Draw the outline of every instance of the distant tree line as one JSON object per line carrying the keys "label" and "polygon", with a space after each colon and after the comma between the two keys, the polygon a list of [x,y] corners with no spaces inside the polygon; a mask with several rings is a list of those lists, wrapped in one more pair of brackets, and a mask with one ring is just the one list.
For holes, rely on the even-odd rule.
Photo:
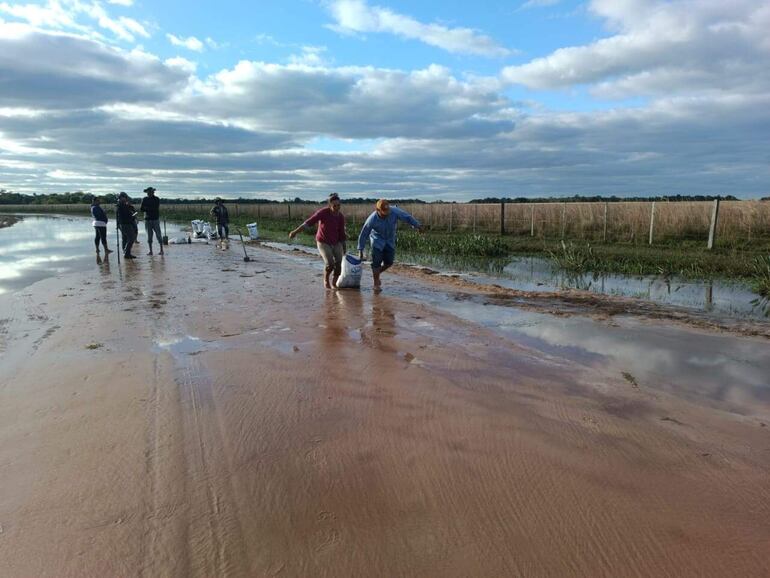
{"label": "distant tree line", "polygon": [[[43,194],[24,194],[0,189],[0,205],[19,204],[44,205],[67,204],[91,204],[95,197],[99,197],[103,204],[117,203],[117,193],[110,193],[97,195],[80,191],[74,192]],[[327,201],[306,200],[299,197],[292,199],[276,200],[261,198],[228,198],[222,197],[228,202],[243,204],[270,204],[293,203],[322,204]],[[158,195],[164,204],[184,205],[189,204],[214,203],[216,197],[206,198],[173,198],[165,197],[161,191]],[[374,204],[378,199],[357,197],[344,199],[346,203],[357,204]],[[395,202],[406,203],[426,203],[420,199],[391,199]],[[132,196],[136,198],[141,198],[143,193]]]}
{"label": "distant tree line", "polygon": [[[716,199],[727,201],[740,200],[732,195],[670,195],[625,197],[611,196],[607,197],[599,195],[589,196],[574,195],[567,197],[489,197],[467,201],[471,203],[487,204],[494,203],[551,203],[574,202],[617,202],[640,201],[677,202],[688,201],[710,201]],[[80,191],[74,192],[43,194],[24,194],[0,189],[0,205],[19,204],[45,205],[50,204],[90,204],[95,196],[99,196],[104,204],[117,203],[117,193],[97,195]],[[292,203],[321,204],[326,201],[305,200],[299,197],[280,201],[261,198],[239,198],[226,198],[226,202],[236,202],[240,204],[269,204]],[[215,198],[201,198],[193,199],[164,197],[162,192],[158,193],[164,204],[174,204],[183,205],[188,204],[213,203]],[[356,197],[343,199],[346,204],[373,204],[378,199],[372,198]],[[428,204],[426,200],[411,198],[391,199],[394,203],[411,203]],[[762,201],[769,201],[770,197],[762,197]],[[143,196],[139,194],[136,198]]]}

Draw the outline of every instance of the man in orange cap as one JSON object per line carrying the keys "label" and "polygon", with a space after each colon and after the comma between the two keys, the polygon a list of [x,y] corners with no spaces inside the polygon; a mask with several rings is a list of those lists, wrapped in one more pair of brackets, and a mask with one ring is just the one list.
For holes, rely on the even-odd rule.
{"label": "man in orange cap", "polygon": [[395,256],[397,224],[399,220],[406,222],[420,232],[422,226],[412,215],[397,207],[391,207],[389,201],[385,199],[379,199],[376,204],[375,210],[366,220],[359,235],[358,244],[359,255],[363,260],[363,254],[367,241],[371,241],[372,253],[372,267],[374,286],[375,290],[380,290],[381,286],[380,275],[393,264]]}

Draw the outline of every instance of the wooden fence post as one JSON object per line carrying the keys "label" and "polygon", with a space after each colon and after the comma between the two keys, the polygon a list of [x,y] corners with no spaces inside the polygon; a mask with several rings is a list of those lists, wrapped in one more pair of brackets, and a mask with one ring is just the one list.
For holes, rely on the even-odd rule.
{"label": "wooden fence post", "polygon": [[500,233],[501,235],[505,235],[505,202],[501,202],[500,205]]}
{"label": "wooden fence post", "polygon": [[708,243],[707,248],[711,250],[716,240],[716,231],[718,216],[720,200],[715,198],[713,206],[710,225]]}
{"label": "wooden fence post", "polygon": [[287,212],[288,218],[290,221],[291,217],[291,203],[287,203]]}
{"label": "wooden fence post", "polygon": [[535,218],[534,220],[535,209],[534,204],[531,204],[531,206],[530,213],[531,211],[530,220],[531,220],[530,227],[530,236],[534,238],[534,232]]}
{"label": "wooden fence post", "polygon": [[607,239],[608,217],[608,204],[606,201],[604,204],[604,208],[603,231],[603,242],[605,242],[606,244]]}
{"label": "wooden fence post", "polygon": [[653,245],[654,230],[655,208],[655,201],[653,201],[651,207],[650,219],[649,236],[649,245]]}
{"label": "wooden fence post", "polygon": [[473,223],[473,234],[475,235],[477,232],[477,220],[478,208],[478,204],[474,204]]}
{"label": "wooden fence post", "polygon": [[451,233],[453,229],[453,206],[454,206],[451,202],[449,205],[449,233]]}
{"label": "wooden fence post", "polygon": [[561,237],[562,241],[565,237],[566,219],[566,203],[562,203],[562,207],[561,228]]}

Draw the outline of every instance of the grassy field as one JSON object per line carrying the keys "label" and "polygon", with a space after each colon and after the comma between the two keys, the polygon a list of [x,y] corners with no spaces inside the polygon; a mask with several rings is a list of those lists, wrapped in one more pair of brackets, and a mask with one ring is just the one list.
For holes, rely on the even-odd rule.
{"label": "grassy field", "polygon": [[[411,213],[433,232],[472,234],[500,234],[502,225],[507,236],[545,240],[558,239],[603,243],[648,244],[652,224],[653,244],[680,242],[707,243],[714,203],[709,201],[689,202],[594,202],[506,203],[504,208],[499,204],[453,203],[411,203],[398,205]],[[758,242],[770,242],[770,201],[722,201],[718,214],[716,236],[718,243],[737,247]],[[301,203],[277,203],[249,204],[229,202],[230,216],[247,221],[300,221],[319,208],[319,204]],[[20,205],[16,206],[0,206],[0,210],[43,212],[89,212],[86,205]],[[342,204],[348,223],[354,228],[358,227],[373,209],[370,204]],[[184,205],[163,204],[162,211],[183,210],[206,216],[212,204],[196,203]]]}
{"label": "grassy field", "polygon": [[[409,256],[427,263],[432,258],[440,258],[446,263],[463,264],[491,272],[501,269],[510,256],[538,256],[550,259],[555,266],[573,273],[613,273],[635,275],[675,276],[694,279],[715,278],[739,279],[749,282],[760,295],[770,297],[770,237],[758,235],[755,229],[752,237],[736,235],[718,238],[714,250],[706,250],[704,239],[657,238],[652,246],[632,235],[625,240],[617,239],[607,242],[577,238],[562,242],[558,230],[551,236],[530,236],[529,231],[502,235],[493,232],[477,233],[455,220],[456,229],[428,227],[426,234],[418,234],[403,226],[399,233],[399,252],[402,258]],[[288,242],[288,231],[297,226],[313,207],[270,205],[260,208],[260,217],[255,219],[256,205],[251,205],[248,210],[230,210],[232,225],[239,226],[246,235],[246,223],[258,221],[261,239]],[[208,205],[188,207],[167,205],[162,208],[163,215],[170,220],[186,223],[195,218],[208,218]],[[363,206],[356,206],[356,215],[348,216],[350,207],[345,207],[349,235],[356,238],[364,215]],[[313,234],[302,233],[292,242],[314,247]],[[87,206],[61,207],[60,211],[87,214]],[[745,204],[746,210],[757,210],[758,203]],[[466,213],[472,205],[461,205]],[[355,250],[353,238],[348,249]],[[620,206],[613,206],[611,210],[620,211]],[[482,206],[474,212],[483,214]],[[434,207],[434,219],[439,209]],[[286,218],[289,212],[294,218]]]}
{"label": "grassy field", "polygon": [[[433,255],[477,261],[485,259],[502,260],[515,255],[541,256],[552,260],[556,266],[574,273],[617,273],[631,275],[681,276],[685,278],[734,278],[754,281],[770,289],[770,242],[722,243],[709,252],[701,242],[689,241],[665,242],[652,245],[625,243],[592,243],[577,241],[563,243],[559,240],[508,235],[457,233],[434,231],[419,234],[403,226],[399,232],[399,252],[403,255]],[[267,240],[288,242],[288,231],[300,224],[298,220],[261,218],[259,222],[260,238]],[[183,222],[202,217],[201,213],[186,211],[166,211],[166,217]],[[311,233],[300,233],[293,242],[301,245],[316,246]],[[232,225],[240,226],[245,236],[247,223],[253,221],[253,216],[232,217]],[[354,250],[358,228],[348,227],[351,238],[349,249]]]}

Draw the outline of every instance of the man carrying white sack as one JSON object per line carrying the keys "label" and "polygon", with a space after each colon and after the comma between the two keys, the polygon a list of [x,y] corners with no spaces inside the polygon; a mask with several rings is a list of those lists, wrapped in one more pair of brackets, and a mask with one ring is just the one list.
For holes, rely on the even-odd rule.
{"label": "man carrying white sack", "polygon": [[381,287],[380,277],[393,263],[395,258],[397,225],[399,220],[406,222],[418,231],[422,231],[422,226],[412,215],[397,207],[390,207],[389,200],[381,199],[376,202],[376,210],[366,219],[358,239],[358,247],[359,257],[363,260],[363,254],[367,241],[371,241],[373,283],[375,291],[379,291]]}

